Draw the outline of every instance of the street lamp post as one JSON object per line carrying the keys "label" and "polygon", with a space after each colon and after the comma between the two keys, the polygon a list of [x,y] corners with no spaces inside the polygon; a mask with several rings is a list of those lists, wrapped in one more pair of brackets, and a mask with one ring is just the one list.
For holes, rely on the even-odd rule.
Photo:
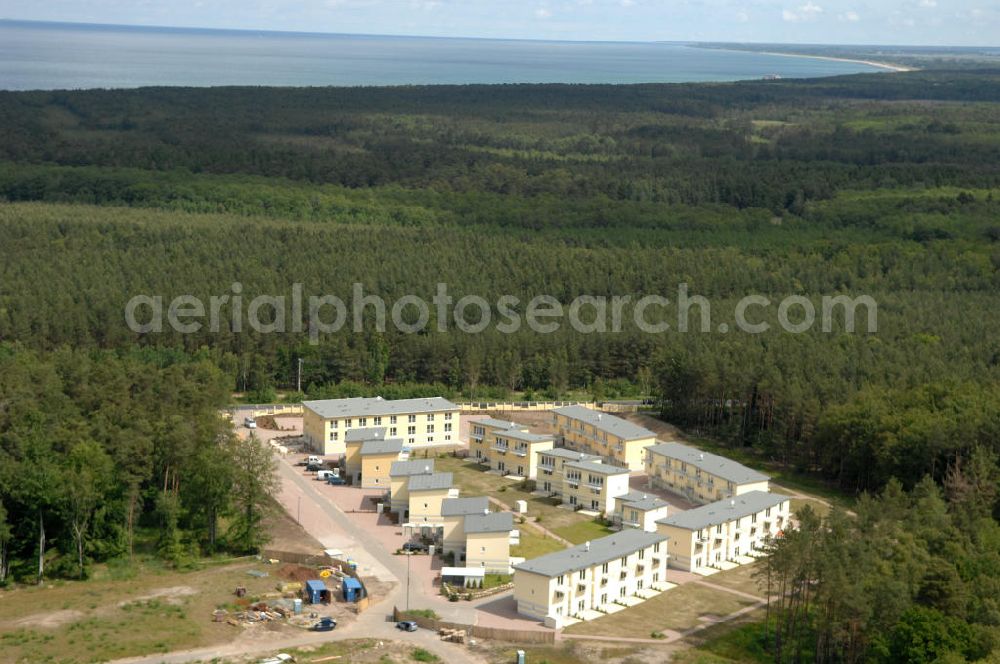
{"label": "street lamp post", "polygon": [[302,496],[300,493],[297,500],[297,516],[296,520],[299,525],[301,525],[301,502]]}
{"label": "street lamp post", "polygon": [[412,555],[412,551],[407,551],[406,555],[407,557],[407,571],[406,594],[406,611],[408,612],[410,608],[410,599],[409,601],[410,593],[410,559]]}

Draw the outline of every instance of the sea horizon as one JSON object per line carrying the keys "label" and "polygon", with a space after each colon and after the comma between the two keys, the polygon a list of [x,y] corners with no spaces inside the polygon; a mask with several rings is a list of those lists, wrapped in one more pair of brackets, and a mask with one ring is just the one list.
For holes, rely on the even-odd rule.
{"label": "sea horizon", "polygon": [[710,42],[554,40],[508,38],[308,32],[199,27],[129,25],[0,19],[0,90],[35,90],[177,86],[205,87],[233,85],[287,86],[376,86],[458,84],[511,84],[526,83],[609,84],[723,82],[764,78],[809,78],[884,71],[875,63],[795,54],[742,50]]}

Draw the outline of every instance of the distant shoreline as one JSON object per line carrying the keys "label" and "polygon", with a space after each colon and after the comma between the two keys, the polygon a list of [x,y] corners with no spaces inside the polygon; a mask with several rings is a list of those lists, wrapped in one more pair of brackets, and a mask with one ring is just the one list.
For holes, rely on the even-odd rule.
{"label": "distant shoreline", "polygon": [[766,51],[751,49],[743,49],[727,47],[715,47],[707,45],[702,46],[697,47],[735,52],[752,53],[784,57],[805,58],[830,61],[862,64],[895,72],[907,72],[918,71],[915,68],[878,61],[832,56],[828,56],[813,54],[786,52]]}

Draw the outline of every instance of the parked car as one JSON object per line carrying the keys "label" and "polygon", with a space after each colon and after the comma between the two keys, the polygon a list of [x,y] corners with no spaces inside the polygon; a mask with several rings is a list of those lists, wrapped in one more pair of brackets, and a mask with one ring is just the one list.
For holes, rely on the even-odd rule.
{"label": "parked car", "polygon": [[322,464],[316,463],[309,463],[306,467],[306,472],[317,472],[324,469],[323,468]]}
{"label": "parked car", "polygon": [[246,428],[251,429],[257,429],[257,423],[253,417],[246,417],[244,420],[244,424]]}
{"label": "parked car", "polygon": [[414,541],[410,541],[403,544],[402,548],[404,551],[408,551],[416,553],[423,553],[428,551],[428,546],[422,542]]}
{"label": "parked car", "polygon": [[341,477],[337,475],[329,475],[326,480],[328,484],[333,485],[346,485],[346,481]]}
{"label": "parked car", "polygon": [[404,631],[410,632],[414,632],[418,630],[418,624],[414,621],[401,621],[396,624],[397,629]]}
{"label": "parked car", "polygon": [[331,631],[335,629],[337,625],[337,621],[335,619],[328,617],[322,617],[319,621],[312,625],[311,629],[312,631],[321,632]]}
{"label": "parked car", "polygon": [[331,477],[339,477],[339,469],[329,470],[325,469],[317,471],[316,480],[323,481],[327,480]]}
{"label": "parked car", "polygon": [[318,456],[314,455],[309,455],[306,460],[307,464],[314,464],[323,465],[323,459]]}

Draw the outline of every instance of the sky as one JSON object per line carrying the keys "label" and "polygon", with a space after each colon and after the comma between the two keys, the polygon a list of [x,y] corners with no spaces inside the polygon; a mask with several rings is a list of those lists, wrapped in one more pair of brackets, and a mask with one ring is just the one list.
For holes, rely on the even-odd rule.
{"label": "sky", "polygon": [[716,41],[790,43],[1000,46],[1000,0],[33,0],[0,0],[0,18],[31,20],[340,33],[573,40],[680,41]]}

